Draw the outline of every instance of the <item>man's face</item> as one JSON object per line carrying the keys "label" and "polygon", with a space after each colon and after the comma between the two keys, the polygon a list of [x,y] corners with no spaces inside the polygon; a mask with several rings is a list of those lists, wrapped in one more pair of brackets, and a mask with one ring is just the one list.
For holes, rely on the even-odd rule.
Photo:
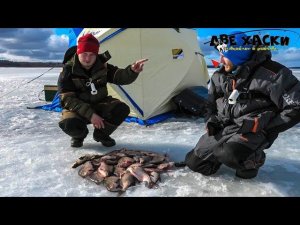
{"label": "man's face", "polygon": [[232,71],[234,67],[232,63],[229,59],[225,57],[221,54],[219,55],[221,56],[220,63],[221,63],[223,64],[226,72],[230,72]]}
{"label": "man's face", "polygon": [[83,68],[87,69],[87,70],[91,68],[95,62],[96,60],[97,55],[95,53],[91,52],[84,52],[80,54],[79,53],[78,57],[81,64]]}

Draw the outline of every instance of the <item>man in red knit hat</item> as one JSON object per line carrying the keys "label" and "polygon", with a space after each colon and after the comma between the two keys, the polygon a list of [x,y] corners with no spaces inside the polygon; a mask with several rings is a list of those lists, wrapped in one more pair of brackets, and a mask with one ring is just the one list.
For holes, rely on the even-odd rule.
{"label": "man in red knit hat", "polygon": [[144,64],[148,59],[141,59],[123,69],[121,69],[116,66],[109,64],[98,54],[100,45],[98,40],[91,34],[87,34],[79,38],[76,53],[69,58],[64,64],[63,70],[60,75],[58,81],[58,90],[60,95],[61,105],[63,109],[61,121],[59,123],[60,128],[71,137],[71,147],[81,147],[88,132],[87,124],[92,124],[94,128],[93,137],[95,141],[100,142],[107,147],[115,146],[116,142],[110,136],[124,120],[128,115],[130,111],[129,107],[124,103],[117,99],[108,96],[107,82],[122,85],[130,84],[136,80],[140,72],[142,72]]}

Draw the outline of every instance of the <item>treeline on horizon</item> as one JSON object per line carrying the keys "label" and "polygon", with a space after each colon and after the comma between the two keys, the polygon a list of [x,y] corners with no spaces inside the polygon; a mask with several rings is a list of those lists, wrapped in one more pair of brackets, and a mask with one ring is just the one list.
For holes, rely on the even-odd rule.
{"label": "treeline on horizon", "polygon": [[6,60],[0,60],[0,67],[61,67],[63,66],[62,63],[56,62],[17,62]]}
{"label": "treeline on horizon", "polygon": [[[56,62],[17,62],[6,60],[0,60],[0,67],[62,67],[63,65],[62,63]],[[207,68],[216,68],[212,65],[207,65]],[[296,67],[290,67],[288,68],[295,69],[299,69],[300,67],[294,66]]]}

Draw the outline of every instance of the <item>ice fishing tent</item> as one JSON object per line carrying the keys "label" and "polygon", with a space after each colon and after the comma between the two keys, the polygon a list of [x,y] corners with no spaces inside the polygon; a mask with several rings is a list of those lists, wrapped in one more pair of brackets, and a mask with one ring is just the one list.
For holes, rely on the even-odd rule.
{"label": "ice fishing tent", "polygon": [[135,82],[129,85],[121,85],[108,84],[109,94],[119,99],[129,105],[131,110],[130,115],[136,122],[149,124],[166,118],[166,113],[175,109],[175,105],[170,99],[186,88],[192,86],[202,86],[206,87],[209,77],[206,64],[198,43],[196,30],[184,28],[121,28],[88,28],[80,29],[70,29],[69,38],[69,47],[76,45],[78,38],[87,33],[91,33],[100,41],[100,54],[108,50],[112,58],[107,62],[124,68],[138,59],[146,58],[150,59],[145,65],[143,70]]}

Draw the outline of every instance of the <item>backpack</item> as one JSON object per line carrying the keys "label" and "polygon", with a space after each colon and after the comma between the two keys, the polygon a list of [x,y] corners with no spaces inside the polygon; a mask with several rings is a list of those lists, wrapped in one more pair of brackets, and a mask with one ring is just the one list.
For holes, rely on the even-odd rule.
{"label": "backpack", "polygon": [[177,106],[177,111],[184,114],[189,115],[195,116],[204,117],[207,111],[206,110],[208,102],[208,89],[204,87],[200,86],[193,86],[195,87],[190,87],[185,89],[177,95],[172,98],[172,100]]}

